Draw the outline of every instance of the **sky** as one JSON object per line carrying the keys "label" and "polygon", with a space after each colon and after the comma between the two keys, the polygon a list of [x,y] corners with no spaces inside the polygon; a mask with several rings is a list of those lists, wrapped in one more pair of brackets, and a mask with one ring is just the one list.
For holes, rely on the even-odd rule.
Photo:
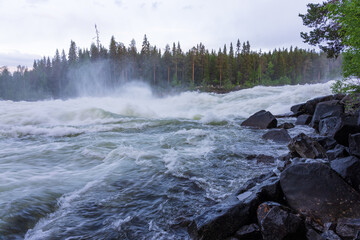
{"label": "sky", "polygon": [[266,51],[284,47],[297,46],[301,48],[315,48],[302,42],[300,32],[309,30],[302,25],[302,21],[298,14],[306,12],[308,3],[319,3],[323,0],[198,0],[0,0],[0,66],[13,67],[19,65],[31,67],[34,59],[38,59],[47,56],[53,57],[56,49],[68,51],[72,39],[79,48],[89,48],[92,42],[95,42],[95,23],[98,27],[101,44],[108,48],[112,35],[119,42],[129,46],[131,40],[135,39],[139,50],[145,34],[151,45],[155,45],[163,50],[168,43],[171,47],[173,42],[180,42],[182,49],[186,51],[200,42],[204,44],[206,48],[216,50],[231,42],[235,45],[238,39],[242,42],[249,41],[252,49]]}

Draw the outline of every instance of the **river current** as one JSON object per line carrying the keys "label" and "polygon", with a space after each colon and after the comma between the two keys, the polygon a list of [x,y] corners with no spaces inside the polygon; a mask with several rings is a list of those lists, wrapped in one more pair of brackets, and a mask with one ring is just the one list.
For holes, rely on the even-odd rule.
{"label": "river current", "polygon": [[[330,83],[309,85],[272,87],[257,87],[224,94],[188,92],[162,98],[154,97],[148,87],[142,84],[129,84],[111,96],[101,97],[84,97],[67,100],[52,100],[33,102],[0,101],[0,239],[185,239],[189,239],[184,223],[210,206],[222,200],[239,188],[245,181],[275,168],[276,164],[267,164],[245,159],[249,154],[264,154],[278,157],[287,153],[287,145],[260,139],[267,130],[257,130],[241,127],[241,122],[255,112],[264,109],[276,114],[288,113],[292,105],[320,96],[331,94]],[[298,126],[289,130],[291,137],[303,131],[312,135],[312,130],[304,126]],[[279,119],[280,123],[294,119]]]}

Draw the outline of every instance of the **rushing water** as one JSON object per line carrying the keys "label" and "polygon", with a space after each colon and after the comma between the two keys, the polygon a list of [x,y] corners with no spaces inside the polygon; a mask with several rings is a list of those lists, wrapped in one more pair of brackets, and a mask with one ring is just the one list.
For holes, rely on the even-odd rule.
{"label": "rushing water", "polygon": [[[205,93],[187,92],[174,96],[162,98],[153,97],[150,90],[144,85],[127,85],[116,96],[97,98],[80,98],[64,101],[60,100],[31,102],[0,101],[0,239],[188,239],[183,222],[199,214],[205,209],[228,196],[247,180],[271,169],[276,165],[257,164],[255,160],[245,160],[248,154],[265,154],[277,157],[287,152],[286,145],[262,140],[261,136],[267,130],[255,130],[241,127],[240,123],[248,116],[261,109],[265,109],[277,114],[289,112],[290,106],[312,98],[330,93],[330,83],[312,85],[273,87],[257,87],[221,95]],[[297,127],[288,131],[292,136],[302,131],[312,131],[304,127]]]}

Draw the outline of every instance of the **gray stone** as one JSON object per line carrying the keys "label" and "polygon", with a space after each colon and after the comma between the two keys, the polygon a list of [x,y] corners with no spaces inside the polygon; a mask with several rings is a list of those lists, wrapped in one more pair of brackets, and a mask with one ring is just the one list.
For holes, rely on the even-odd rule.
{"label": "gray stone", "polygon": [[253,224],[243,226],[236,232],[235,237],[236,239],[243,240],[257,240],[262,239],[262,238],[259,226],[257,224],[253,223]]}
{"label": "gray stone", "polygon": [[307,114],[303,114],[298,116],[295,124],[298,125],[307,125],[311,122],[312,118],[312,115]]}
{"label": "gray stone", "polygon": [[355,134],[349,135],[349,148],[350,154],[356,156],[360,158],[360,133]]}
{"label": "gray stone", "polygon": [[360,159],[354,156],[348,156],[350,157],[342,158],[331,161],[331,168],[334,170],[344,178],[355,190],[360,191]]}
{"label": "gray stone", "polygon": [[317,103],[316,108],[310,125],[316,129],[318,129],[319,121],[326,118],[333,117],[340,117],[344,112],[344,106],[341,104],[336,100],[330,100],[332,101],[328,101]]}
{"label": "gray stone", "polygon": [[261,137],[266,140],[271,140],[278,143],[287,143],[291,141],[291,138],[287,131],[285,129],[282,129],[278,130],[271,130],[266,133]]}
{"label": "gray stone", "polygon": [[360,133],[360,127],[357,123],[357,116],[351,115],[347,115],[349,116],[343,116],[336,126],[336,130],[334,135],[334,139],[340,144],[344,145],[345,146],[349,146],[349,135],[354,134]]}
{"label": "gray stone", "polygon": [[326,153],[327,156],[329,160],[334,160],[338,158],[342,158],[350,156],[349,155],[349,154],[346,148],[346,147],[343,146],[339,144],[337,144],[334,149],[328,150]]}
{"label": "gray stone", "polygon": [[360,216],[360,194],[357,192],[340,177],[336,172],[326,165],[321,163],[299,163],[290,166],[281,173],[280,179],[280,183],[287,202],[289,206],[304,215],[309,217],[315,221],[321,223],[334,222],[341,218],[355,218]]}
{"label": "gray stone", "polygon": [[338,117],[328,117],[330,118],[321,119],[319,122],[318,131],[320,135],[333,137],[336,131],[336,126],[337,126],[339,121],[341,121],[342,120]]}
{"label": "gray stone", "polygon": [[303,132],[292,139],[288,147],[291,152],[297,153],[300,157],[305,158],[313,158],[311,159],[320,158],[326,158],[326,154],[325,150],[318,142],[304,134]]}
{"label": "gray stone", "polygon": [[277,121],[275,117],[269,112],[264,110],[262,110],[254,114],[247,119],[243,122],[242,122],[241,126],[246,126],[260,129],[275,128],[277,127]]}
{"label": "gray stone", "polygon": [[360,218],[355,219],[343,218],[338,220],[336,228],[336,233],[341,237],[345,239],[357,239],[355,238],[359,235],[360,229]]}

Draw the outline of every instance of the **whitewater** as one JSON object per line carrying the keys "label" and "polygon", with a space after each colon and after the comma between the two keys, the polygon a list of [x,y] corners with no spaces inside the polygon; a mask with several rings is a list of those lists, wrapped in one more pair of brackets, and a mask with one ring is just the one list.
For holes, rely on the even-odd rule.
{"label": "whitewater", "polygon": [[[264,140],[260,137],[268,130],[258,130],[241,127],[241,122],[255,112],[264,109],[276,114],[288,113],[291,106],[319,96],[331,94],[331,82],[317,84],[274,87],[261,86],[223,94],[187,92],[165,97],[156,97],[145,84],[135,83],[124,86],[117,92],[105,97],[84,97],[66,100],[52,100],[33,102],[0,101],[0,239],[188,239],[186,224],[193,217],[198,215],[208,207],[226,198],[248,180],[275,168],[277,163],[271,164],[258,163],[245,157],[254,154],[266,154],[277,158],[287,153],[287,145]],[[305,126],[298,126],[288,131],[292,137],[299,133],[314,134],[313,130]],[[279,123],[294,122],[295,118],[279,119]]]}

